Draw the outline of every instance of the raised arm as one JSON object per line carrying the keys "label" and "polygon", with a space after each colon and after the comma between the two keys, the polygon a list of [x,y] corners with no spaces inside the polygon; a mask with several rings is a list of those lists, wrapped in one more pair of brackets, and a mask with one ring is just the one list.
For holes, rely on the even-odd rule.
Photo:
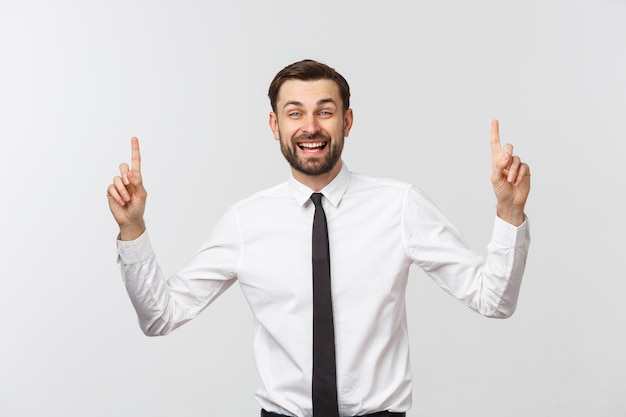
{"label": "raised arm", "polygon": [[521,225],[525,219],[524,209],[530,189],[530,171],[529,166],[521,161],[520,157],[513,154],[513,145],[505,144],[503,148],[500,143],[499,128],[498,120],[493,120],[491,127],[492,172],[491,178],[497,201],[497,215],[503,220],[516,226]]}
{"label": "raised arm", "polygon": [[141,159],[138,139],[134,136],[131,140],[131,168],[126,162],[120,165],[120,175],[114,177],[113,183],[108,186],[107,195],[110,209],[114,217],[120,228],[120,239],[125,241],[134,240],[140,236],[145,230],[144,215],[147,193],[142,183],[141,168]]}

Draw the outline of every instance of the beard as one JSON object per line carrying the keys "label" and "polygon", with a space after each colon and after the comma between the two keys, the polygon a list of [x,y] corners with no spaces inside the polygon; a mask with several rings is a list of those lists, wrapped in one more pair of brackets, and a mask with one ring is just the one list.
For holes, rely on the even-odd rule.
{"label": "beard", "polygon": [[[329,135],[319,133],[311,135],[300,135],[296,136],[291,139],[291,148],[287,144],[283,139],[281,134],[280,139],[280,144],[281,152],[292,168],[303,174],[311,176],[316,176],[325,174],[331,171],[340,159],[343,148],[343,141],[332,141]],[[310,157],[305,159],[299,157],[297,151],[299,148],[297,142],[304,140],[312,140],[319,139],[324,140],[329,148],[325,156],[316,158]]]}

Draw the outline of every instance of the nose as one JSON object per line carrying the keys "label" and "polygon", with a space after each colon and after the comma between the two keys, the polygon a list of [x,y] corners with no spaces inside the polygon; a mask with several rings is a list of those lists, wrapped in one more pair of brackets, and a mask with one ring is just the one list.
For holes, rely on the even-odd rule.
{"label": "nose", "polygon": [[304,134],[312,135],[320,132],[321,128],[318,120],[314,114],[308,114],[303,120],[302,130]]}

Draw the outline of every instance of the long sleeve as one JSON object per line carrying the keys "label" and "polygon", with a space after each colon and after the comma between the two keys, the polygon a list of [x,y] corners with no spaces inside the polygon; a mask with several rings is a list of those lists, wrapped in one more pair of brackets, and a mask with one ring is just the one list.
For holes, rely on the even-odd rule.
{"label": "long sleeve", "polygon": [[517,227],[503,221],[496,216],[492,236],[487,248],[486,258],[471,250],[456,227],[436,208],[432,202],[419,191],[412,187],[407,195],[403,217],[403,230],[407,251],[412,261],[421,268],[446,291],[473,310],[488,317],[507,318],[515,312],[530,241],[528,221]]}
{"label": "long sleeve", "polygon": [[140,327],[146,335],[165,335],[195,317],[214,300],[234,283],[236,276],[236,269],[240,254],[240,247],[236,219],[231,209],[221,220],[188,265],[167,279],[157,261],[147,232],[134,241],[126,242],[117,240],[120,268],[128,294],[137,313]]}
{"label": "long sleeve", "polygon": [[[483,257],[470,249],[459,232],[425,195],[407,183],[350,173],[345,166],[340,173],[323,191],[329,231],[334,325],[336,338],[337,382],[342,415],[364,415],[382,410],[405,411],[411,407],[411,373],[406,306],[406,289],[411,263],[420,267],[446,291],[476,312],[493,317],[509,317],[515,309],[528,248],[528,224],[516,228],[496,218],[487,256]],[[237,280],[253,316],[253,343],[255,359],[261,382],[256,397],[264,409],[286,415],[311,416],[312,305],[311,234],[314,208],[309,199],[312,191],[294,179],[253,195],[235,204],[217,224],[189,264],[168,279],[161,272],[146,233],[134,242],[118,242],[121,267],[127,289],[145,333],[151,335],[166,334],[196,316]]]}

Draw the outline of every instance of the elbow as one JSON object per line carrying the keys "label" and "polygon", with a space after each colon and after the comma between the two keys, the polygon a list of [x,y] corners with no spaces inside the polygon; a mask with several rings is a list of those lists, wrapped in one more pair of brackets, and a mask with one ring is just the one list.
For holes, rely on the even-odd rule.
{"label": "elbow", "polygon": [[149,337],[164,336],[168,334],[173,330],[173,326],[168,326],[168,323],[160,319],[156,319],[154,322],[148,323],[140,321],[140,328],[144,334],[144,335]]}
{"label": "elbow", "polygon": [[142,331],[145,336],[152,337],[162,336],[163,334],[154,331],[150,328],[141,328]]}
{"label": "elbow", "polygon": [[499,306],[494,309],[483,314],[486,318],[501,319],[507,319],[513,316],[516,310],[516,306],[507,306],[507,308],[502,308],[502,306]]}
{"label": "elbow", "polygon": [[516,310],[517,306],[518,297],[516,292],[505,291],[504,294],[498,294],[491,290],[482,296],[477,303],[477,311],[485,317],[499,319],[507,319],[513,316]]}
{"label": "elbow", "polygon": [[495,314],[486,316],[486,317],[494,319],[502,319],[500,320],[508,319],[514,314],[512,313],[501,313],[499,314]]}

